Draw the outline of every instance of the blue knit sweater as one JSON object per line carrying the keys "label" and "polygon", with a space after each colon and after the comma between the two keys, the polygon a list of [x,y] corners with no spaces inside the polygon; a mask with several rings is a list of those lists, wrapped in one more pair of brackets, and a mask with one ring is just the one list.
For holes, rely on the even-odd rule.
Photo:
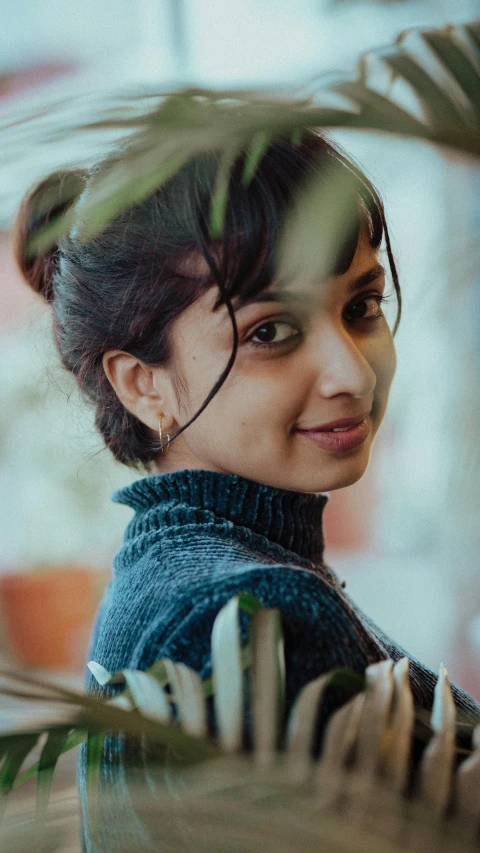
{"label": "blue knit sweater", "polygon": [[[430,709],[437,675],[386,636],[351,600],[333,570],[325,564],[322,514],[329,496],[300,493],[274,488],[236,476],[198,470],[183,470],[168,474],[148,476],[114,492],[111,500],[130,506],[135,511],[113,563],[113,576],[100,606],[88,655],[112,672],[126,667],[145,670],[161,656],[184,662],[205,678],[211,674],[210,639],[214,618],[227,600],[242,590],[254,593],[267,608],[280,608],[285,642],[287,710],[304,684],[338,665],[363,673],[368,664],[390,657],[396,661],[406,655],[410,660],[410,682],[417,705]],[[116,777],[122,813],[128,805],[128,791],[118,761],[118,739],[110,737],[104,755],[103,779]],[[480,705],[464,691],[453,685],[454,700],[464,719],[480,721]],[[113,838],[111,827],[101,834],[104,846],[93,845],[85,812],[86,850],[90,853],[108,849],[105,838]],[[84,807],[85,791],[85,749],[80,750],[79,781]],[[102,692],[88,673],[87,688],[97,694]],[[132,836],[142,832],[132,815]],[[247,618],[242,624],[242,634],[246,638]]]}

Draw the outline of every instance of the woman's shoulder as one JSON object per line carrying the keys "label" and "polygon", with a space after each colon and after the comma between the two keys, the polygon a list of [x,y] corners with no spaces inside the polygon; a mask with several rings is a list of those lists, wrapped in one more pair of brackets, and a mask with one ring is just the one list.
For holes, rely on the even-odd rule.
{"label": "woman's shoulder", "polygon": [[215,616],[229,599],[243,592],[248,592],[256,596],[264,607],[280,609],[283,620],[310,625],[321,623],[326,627],[330,621],[342,621],[340,600],[331,583],[319,573],[293,565],[278,563],[237,543],[228,549],[216,548],[207,539],[199,549],[179,551],[153,547],[133,566],[123,566],[121,571],[115,573],[99,610],[90,648],[91,657],[110,670],[124,667],[147,668],[157,657],[168,656],[180,660],[177,655],[194,640],[197,649],[202,636],[207,649]]}
{"label": "woman's shoulder", "polygon": [[333,583],[331,574],[321,566],[309,568],[294,563],[269,561],[244,554],[244,559],[233,562],[223,558],[212,564],[211,571],[207,577],[200,577],[193,582],[189,592],[194,607],[211,607],[222,606],[231,597],[242,592],[254,593],[264,607],[280,608],[284,614],[291,611],[292,617],[296,614],[304,619],[308,616],[315,618],[319,607],[336,605],[349,608],[339,595],[337,585]]}
{"label": "woman's shoulder", "polygon": [[[223,606],[231,599],[241,593],[249,593],[255,596],[263,607],[279,609],[287,654],[303,665],[310,659],[313,677],[332,666],[350,666],[363,670],[367,664],[386,656],[358,619],[349,605],[334,586],[323,575],[293,565],[279,564],[266,565],[253,560],[241,565],[216,565],[207,579],[198,579],[180,599],[177,615],[168,626],[161,618],[145,632],[142,653],[135,666],[145,669],[161,656],[188,664],[206,678],[211,672],[211,638],[214,622]],[[239,617],[242,641],[246,641],[250,616],[241,610]]]}
{"label": "woman's shoulder", "polygon": [[305,603],[314,602],[323,595],[340,589],[340,583],[334,572],[328,567],[300,557],[279,546],[262,547],[263,543],[248,537],[242,539],[237,532],[229,539],[228,531],[213,529],[187,531],[175,535],[168,531],[163,535],[151,540],[148,547],[134,559],[127,559],[127,555],[120,549],[115,558],[111,605],[116,608],[130,607],[135,597],[137,608],[143,600],[142,609],[149,602],[148,611],[154,604],[161,609],[171,611],[175,602],[197,606],[207,599],[213,604],[242,590],[245,585],[254,586],[266,607],[271,600],[277,602],[267,606],[276,606],[287,598],[291,602],[296,595],[305,597]]}

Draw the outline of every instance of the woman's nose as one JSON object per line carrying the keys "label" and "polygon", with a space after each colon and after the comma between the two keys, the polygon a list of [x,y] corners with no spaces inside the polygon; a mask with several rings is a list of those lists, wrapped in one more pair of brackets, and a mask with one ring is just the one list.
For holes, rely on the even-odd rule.
{"label": "woman's nose", "polygon": [[346,330],[331,325],[327,328],[325,323],[319,333],[312,342],[312,355],[316,377],[315,384],[318,391],[323,397],[329,397],[344,393],[354,397],[362,398],[373,394],[377,379],[375,371],[369,362],[366,353]]}

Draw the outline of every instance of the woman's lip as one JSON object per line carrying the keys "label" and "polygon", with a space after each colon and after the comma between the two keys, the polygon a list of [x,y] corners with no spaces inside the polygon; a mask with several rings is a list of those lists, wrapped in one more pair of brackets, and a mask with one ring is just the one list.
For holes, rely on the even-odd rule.
{"label": "woman's lip", "polygon": [[350,427],[356,425],[369,416],[371,412],[371,409],[363,413],[363,415],[359,415],[352,417],[340,419],[324,424],[317,425],[307,428],[299,428],[303,431],[308,431],[308,432],[329,430],[336,428]]}
{"label": "woman's lip", "polygon": [[368,417],[360,423],[342,432],[331,432],[316,430],[296,430],[302,435],[309,439],[318,446],[324,449],[339,452],[350,450],[359,446],[364,443],[370,432],[370,423]]}

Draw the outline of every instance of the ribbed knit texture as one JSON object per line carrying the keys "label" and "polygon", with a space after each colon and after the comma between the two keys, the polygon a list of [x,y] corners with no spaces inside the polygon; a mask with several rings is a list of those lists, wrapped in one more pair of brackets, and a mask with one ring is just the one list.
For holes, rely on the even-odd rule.
{"label": "ribbed knit texture", "polygon": [[[406,655],[410,660],[410,680],[416,703],[430,710],[437,675],[385,635],[350,599],[333,570],[325,565],[322,514],[329,496],[305,494],[270,487],[236,476],[198,470],[183,470],[168,474],[149,476],[114,492],[112,500],[132,507],[134,514],[126,529],[123,542],[113,561],[113,576],[100,606],[88,656],[113,672],[126,667],[145,670],[161,656],[192,666],[204,679],[211,674],[210,639],[214,620],[221,607],[234,595],[244,590],[255,594],[266,608],[280,608],[285,642],[287,710],[304,684],[338,665],[363,673],[367,665],[390,657],[397,660]],[[117,804],[123,815],[130,809],[128,787],[121,759],[124,747],[120,738],[109,736],[105,749],[101,783],[116,790]],[[98,847],[92,840],[85,809],[85,749],[81,748],[78,773],[85,830],[85,850],[94,853],[115,850],[115,809],[101,818]],[[454,700],[464,719],[480,721],[480,705],[460,688],[453,686]],[[148,840],[132,809],[129,819],[133,850],[148,850]],[[88,672],[86,686],[92,693],[109,695],[109,690],[99,688]],[[248,616],[241,614],[242,639],[247,637]]]}

